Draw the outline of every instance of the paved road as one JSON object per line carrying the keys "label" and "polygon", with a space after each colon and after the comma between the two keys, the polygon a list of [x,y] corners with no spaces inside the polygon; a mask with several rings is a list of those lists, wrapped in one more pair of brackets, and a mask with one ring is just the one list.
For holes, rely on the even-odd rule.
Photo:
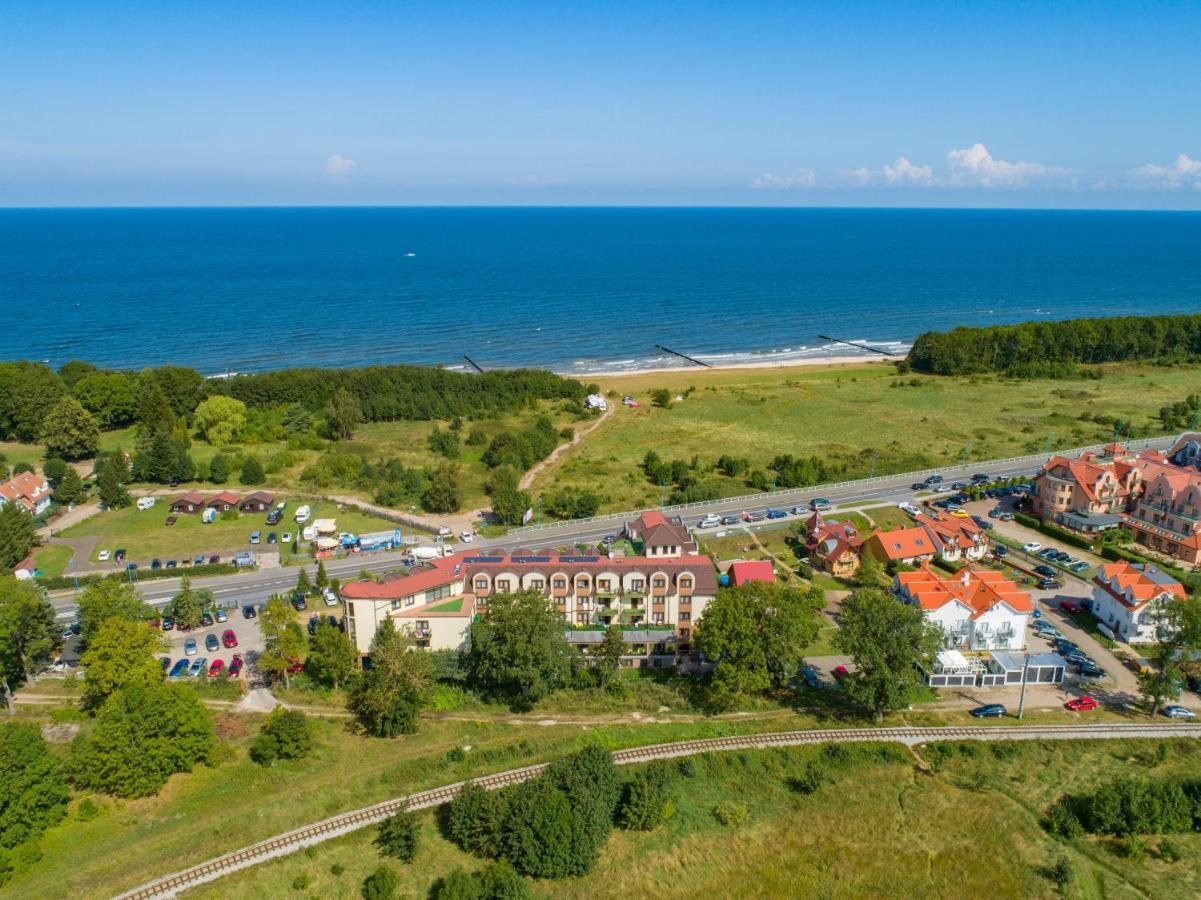
{"label": "paved road", "polygon": [[[618,766],[706,753],[785,746],[874,741],[900,742],[909,747],[940,740],[1078,740],[1128,738],[1201,738],[1201,725],[1167,723],[1154,725],[1008,726],[972,726],[839,729],[787,732],[684,741],[613,751],[613,759]],[[386,801],[338,815],[234,851],[148,883],[119,896],[118,900],[149,900],[176,896],[179,892],[220,879],[226,875],[375,824],[403,808],[418,810],[449,803],[463,786],[461,782]],[[546,769],[545,763],[476,778],[475,783],[490,790],[528,780]]]}
{"label": "paved road", "polygon": [[[726,515],[805,505],[817,495],[829,499],[836,508],[874,502],[900,502],[914,499],[911,484],[925,476],[920,473],[909,473],[882,478],[866,479],[833,487],[820,487],[777,493],[769,502],[739,496],[683,511],[683,520],[694,527],[705,515]],[[544,550],[574,544],[593,544],[620,531],[623,516],[616,515],[602,519],[570,522],[493,539],[478,538],[470,545],[456,545],[457,554],[470,555],[490,550]],[[270,594],[288,589],[296,583],[296,567],[193,580],[192,586],[211,589],[218,605],[233,606],[265,600]],[[973,463],[942,469],[946,483],[968,479],[977,472],[993,476],[1033,476],[1044,459],[1041,455],[1022,458],[1020,465],[1011,460]],[[342,580],[354,579],[362,569],[375,573],[395,570],[399,565],[397,553],[361,554],[349,559],[326,561],[327,574]],[[147,582],[141,592],[150,605],[163,606],[179,588],[176,578]],[[76,607],[71,593],[51,598],[61,621],[74,619]],[[1164,438],[1137,443],[1140,448],[1147,445],[1167,447],[1172,439]],[[700,532],[711,535],[724,531],[718,527]],[[784,523],[797,520],[791,514]]]}

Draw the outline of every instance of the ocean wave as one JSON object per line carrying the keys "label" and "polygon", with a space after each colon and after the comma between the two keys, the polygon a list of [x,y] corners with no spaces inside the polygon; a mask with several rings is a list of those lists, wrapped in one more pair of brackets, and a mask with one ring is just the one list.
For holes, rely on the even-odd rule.
{"label": "ocean wave", "polygon": [[[863,346],[857,347],[839,343],[827,343],[811,346],[803,345],[785,348],[714,353],[687,353],[689,357],[714,366],[765,365],[785,365],[791,362],[801,363],[821,359],[886,358],[890,355],[903,356],[911,346],[906,342],[894,340],[876,340],[863,338],[852,342]],[[626,372],[674,368],[688,366],[688,360],[670,353],[609,360],[593,358],[577,359],[565,367],[556,367],[555,372],[566,375],[614,375]],[[888,351],[886,355],[872,350]]]}

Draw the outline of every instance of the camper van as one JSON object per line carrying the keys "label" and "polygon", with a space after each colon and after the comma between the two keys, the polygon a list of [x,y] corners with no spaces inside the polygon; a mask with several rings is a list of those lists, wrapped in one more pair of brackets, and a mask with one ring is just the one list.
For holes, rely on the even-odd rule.
{"label": "camper van", "polygon": [[154,507],[156,503],[156,498],[152,497],[140,497],[137,501],[136,505],[138,510],[147,510]]}
{"label": "camper van", "polygon": [[216,520],[217,514],[217,509],[214,507],[206,507],[202,514],[202,524],[211,524]]}
{"label": "camper van", "polygon": [[302,524],[307,522],[311,514],[310,506],[306,504],[299,507],[295,514],[295,523]]}

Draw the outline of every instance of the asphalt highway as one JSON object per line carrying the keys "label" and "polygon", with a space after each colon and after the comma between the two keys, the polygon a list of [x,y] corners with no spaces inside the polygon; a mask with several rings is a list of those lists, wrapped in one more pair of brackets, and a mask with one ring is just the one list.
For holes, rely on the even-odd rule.
{"label": "asphalt highway", "polygon": [[[783,527],[808,515],[808,502],[819,496],[830,501],[834,510],[863,504],[898,503],[914,499],[912,484],[925,479],[925,471],[845,483],[841,485],[776,492],[769,503],[760,498],[734,497],[677,511],[669,508],[668,514],[681,514],[686,524],[695,527],[703,517],[766,513],[767,508],[789,511],[795,507],[804,507],[802,515],[789,514],[778,523]],[[634,513],[535,528],[498,538],[477,538],[469,544],[455,543],[455,553],[460,556],[483,555],[488,551],[545,550],[582,543],[591,545],[620,532],[624,518],[634,518]],[[192,587],[210,589],[218,605],[231,607],[264,602],[271,594],[285,591],[296,584],[297,568],[266,568],[240,574],[193,579]],[[942,468],[943,486],[959,481],[970,482],[972,474],[1032,478],[1047,457],[1041,454],[1017,459],[972,463]],[[401,552],[360,554],[347,559],[326,561],[326,574],[342,581],[351,580],[364,570],[378,573],[399,569]],[[157,608],[166,604],[178,589],[178,578],[145,581],[139,588],[146,601]],[[73,592],[54,594],[51,599],[60,621],[73,621],[77,610]],[[1165,449],[1173,442],[1169,437],[1131,443],[1134,449]],[[700,529],[701,535],[716,535],[742,528],[743,524]]]}

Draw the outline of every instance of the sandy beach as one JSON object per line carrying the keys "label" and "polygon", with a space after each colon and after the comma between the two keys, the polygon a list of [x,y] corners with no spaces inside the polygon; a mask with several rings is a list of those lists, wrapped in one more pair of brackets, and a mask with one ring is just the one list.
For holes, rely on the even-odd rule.
{"label": "sandy beach", "polygon": [[678,365],[625,370],[619,372],[605,371],[558,373],[568,377],[579,379],[591,379],[608,381],[665,374],[718,372],[723,371],[769,369],[777,370],[806,369],[817,367],[840,367],[873,364],[885,364],[905,357],[899,356],[864,355],[835,355],[815,357],[741,362],[703,366],[682,362]]}

